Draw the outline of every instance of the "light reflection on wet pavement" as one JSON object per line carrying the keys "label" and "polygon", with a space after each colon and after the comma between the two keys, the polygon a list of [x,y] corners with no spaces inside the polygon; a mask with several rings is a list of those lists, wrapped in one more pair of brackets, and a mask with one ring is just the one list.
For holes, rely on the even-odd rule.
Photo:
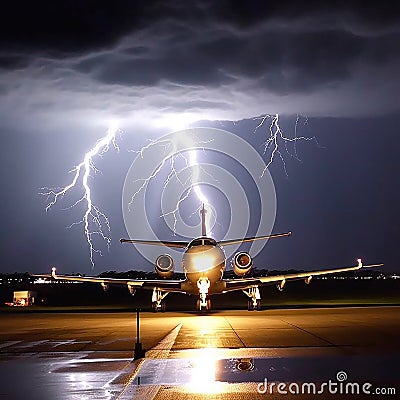
{"label": "light reflection on wet pavement", "polygon": [[[0,340],[0,399],[14,400],[23,399],[142,399],[219,398],[267,398],[266,394],[257,394],[257,386],[266,379],[270,382],[313,382],[317,384],[337,379],[338,372],[342,371],[347,374],[347,382],[371,383],[378,387],[393,387],[400,390],[397,366],[400,354],[398,343],[388,343],[385,324],[377,318],[377,325],[369,328],[374,328],[381,341],[374,346],[367,346],[371,338],[360,338],[358,347],[351,336],[346,338],[339,334],[334,341],[309,329],[311,338],[304,338],[302,328],[300,334],[294,338],[282,333],[289,332],[295,333],[291,326],[284,326],[282,318],[270,321],[269,328],[263,328],[262,313],[252,314],[252,320],[259,330],[253,335],[259,335],[261,343],[279,341],[275,329],[282,329],[281,345],[268,347],[245,347],[244,343],[248,342],[246,319],[241,324],[237,316],[228,319],[225,315],[198,316],[187,315],[154,346],[146,353],[146,359],[132,361],[131,343],[127,344],[127,339],[122,337],[105,337],[96,342],[76,339],[44,339],[35,334],[36,340]],[[394,319],[398,308],[393,308],[388,314],[389,320],[388,327],[398,332],[398,321]],[[339,329],[348,327],[342,318]],[[282,398],[281,394],[275,393],[268,398]],[[152,329],[156,329],[156,316],[152,321]],[[321,326],[317,325],[317,331],[321,332]],[[297,395],[292,398],[305,398]]]}
{"label": "light reflection on wet pavement", "polygon": [[[223,349],[203,348],[191,353],[191,357],[180,358],[180,351],[174,352],[173,357],[164,359],[150,358],[132,363],[130,358],[88,358],[89,354],[80,354],[70,353],[58,354],[56,359],[52,353],[36,354],[26,353],[8,358],[2,357],[0,364],[1,384],[0,398],[17,399],[147,399],[157,398],[164,392],[171,392],[177,390],[182,393],[201,394],[205,396],[234,392],[248,392],[251,387],[252,395],[257,396],[257,384],[267,378],[269,382],[312,382],[317,383],[335,379],[339,371],[347,371],[349,382],[368,382],[388,386],[398,382],[397,370],[387,366],[395,366],[400,354],[382,355],[333,356],[271,357],[221,358],[224,354]],[[248,356],[253,352],[259,355],[265,351],[253,349],[247,349]],[[230,355],[227,349],[226,355]]]}

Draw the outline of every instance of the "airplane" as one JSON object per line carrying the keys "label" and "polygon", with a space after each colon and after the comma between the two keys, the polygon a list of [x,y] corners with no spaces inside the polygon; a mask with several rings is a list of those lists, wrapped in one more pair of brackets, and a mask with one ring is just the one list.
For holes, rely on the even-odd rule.
{"label": "airplane", "polygon": [[200,236],[189,242],[183,241],[157,241],[133,239],[120,239],[120,243],[131,243],[172,247],[183,250],[182,263],[185,279],[181,280],[170,279],[174,272],[174,262],[170,254],[163,254],[157,257],[155,264],[155,270],[160,279],[151,280],[72,276],[56,274],[56,267],[52,268],[51,275],[31,275],[36,277],[67,281],[100,283],[104,290],[108,289],[109,285],[126,285],[133,296],[137,289],[153,290],[152,299],[152,308],[154,312],[166,310],[165,298],[170,292],[175,292],[198,296],[196,307],[197,311],[209,311],[211,307],[210,296],[240,290],[248,297],[248,311],[261,310],[261,297],[259,287],[267,285],[275,284],[280,292],[288,281],[304,279],[305,283],[309,284],[312,278],[316,276],[354,271],[364,268],[377,267],[384,264],[363,265],[359,258],[356,266],[262,277],[247,277],[253,265],[253,259],[247,252],[241,251],[235,254],[231,261],[234,272],[237,278],[224,280],[223,275],[226,268],[226,259],[223,247],[231,245],[290,236],[293,232],[254,237],[249,237],[238,239],[217,241],[207,235],[206,222],[206,211],[204,203],[200,211],[202,231]]}

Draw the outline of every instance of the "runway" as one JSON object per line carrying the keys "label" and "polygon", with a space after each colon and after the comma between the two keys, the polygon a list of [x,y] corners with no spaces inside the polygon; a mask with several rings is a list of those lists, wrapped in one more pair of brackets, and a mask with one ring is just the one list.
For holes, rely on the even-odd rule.
{"label": "runway", "polygon": [[[15,399],[25,398],[90,399],[247,398],[264,398],[268,396],[283,396],[277,388],[278,383],[294,384],[307,382],[318,386],[330,380],[340,383],[371,383],[372,389],[400,390],[397,370],[391,367],[398,364],[400,352],[399,334],[400,330],[399,307],[350,307],[278,310],[265,310],[260,312],[226,311],[202,315],[191,313],[141,313],[141,341],[146,351],[146,358],[131,363],[136,337],[136,321],[134,313],[3,313],[0,317],[0,398]],[[285,397],[304,398],[308,396],[289,392]],[[345,372],[346,380],[337,382],[339,372]],[[267,386],[271,393],[261,393]]]}

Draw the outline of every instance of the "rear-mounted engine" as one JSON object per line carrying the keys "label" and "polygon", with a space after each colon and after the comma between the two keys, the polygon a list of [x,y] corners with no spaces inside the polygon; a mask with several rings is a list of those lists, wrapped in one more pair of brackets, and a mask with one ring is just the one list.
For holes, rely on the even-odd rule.
{"label": "rear-mounted engine", "polygon": [[235,275],[242,277],[248,274],[250,271],[252,267],[253,263],[253,261],[250,255],[246,252],[240,252],[235,255],[231,261],[231,262]]}
{"label": "rear-mounted engine", "polygon": [[169,278],[173,275],[174,269],[174,262],[171,256],[167,254],[165,254],[157,257],[155,264],[155,270],[159,277],[164,278]]}

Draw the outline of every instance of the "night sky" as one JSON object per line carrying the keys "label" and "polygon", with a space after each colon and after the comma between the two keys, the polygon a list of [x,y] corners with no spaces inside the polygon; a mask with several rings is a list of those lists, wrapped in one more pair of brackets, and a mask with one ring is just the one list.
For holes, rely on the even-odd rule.
{"label": "night sky", "polygon": [[[306,269],[353,265],[359,256],[367,263],[385,262],[384,271],[400,271],[397,254],[400,231],[399,143],[400,107],[400,7],[399,2],[329,1],[319,2],[211,1],[15,1],[2,4],[0,22],[0,98],[2,215],[0,272],[46,272],[55,264],[60,273],[78,272],[95,274],[108,270],[151,270],[152,265],[132,247],[120,245],[118,239],[126,236],[121,207],[122,189],[129,168],[141,147],[177,129],[193,126],[211,126],[232,132],[248,142],[262,155],[269,124],[256,131],[260,116],[279,114],[281,126],[288,137],[293,137],[296,119],[299,114],[298,134],[317,139],[289,146],[290,155],[283,149],[287,175],[279,156],[269,168],[275,185],[277,201],[276,221],[273,232],[293,231],[292,237],[270,241],[254,261],[255,267],[277,269]],[[60,187],[70,183],[72,176],[68,173],[105,134],[111,123],[117,123],[120,130],[117,135],[119,153],[113,149],[94,160],[100,172],[90,179],[94,201],[110,218],[112,242],[109,252],[100,240],[95,245],[103,251],[103,256],[95,255],[95,268],[91,266],[82,226],[67,227],[82,217],[83,203],[74,209],[67,209],[83,195],[79,187],[46,213],[46,198],[38,194],[42,187]],[[157,209],[149,216],[161,240],[180,239],[161,223]],[[227,205],[223,197],[214,199],[217,211]],[[152,198],[156,204],[162,190],[153,189]],[[230,210],[230,218],[234,219],[242,210]],[[253,195],[250,183],[248,197]],[[253,234],[252,222],[248,233]]]}

